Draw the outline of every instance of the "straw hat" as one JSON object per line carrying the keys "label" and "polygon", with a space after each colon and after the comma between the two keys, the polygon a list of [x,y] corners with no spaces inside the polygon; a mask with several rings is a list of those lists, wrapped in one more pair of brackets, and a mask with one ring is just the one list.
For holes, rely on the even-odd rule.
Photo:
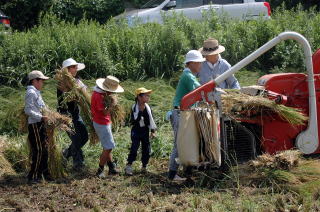
{"label": "straw hat", "polygon": [[104,79],[105,78],[100,78],[96,80],[96,85],[101,89],[105,91],[116,93],[120,93],[124,92],[124,90],[119,84],[119,79],[113,76],[108,76]]}
{"label": "straw hat", "polygon": [[77,71],[83,70],[85,68],[85,64],[76,62],[73,58],[69,58],[69,59],[64,60],[62,64],[62,69],[70,66],[77,65]]}
{"label": "straw hat", "polygon": [[153,90],[149,90],[143,87],[136,89],[135,94],[136,92],[136,95],[147,93],[151,93],[152,91]]}
{"label": "straw hat", "polygon": [[185,61],[184,62],[185,64],[189,62],[203,62],[207,59],[203,58],[203,57],[199,51],[197,50],[190,50],[186,55]]}
{"label": "straw hat", "polygon": [[212,38],[208,38],[210,39],[205,40],[203,44],[203,47],[199,49],[202,55],[206,56],[207,55],[213,55],[221,53],[225,51],[225,47],[219,44],[218,40]]}
{"label": "straw hat", "polygon": [[50,78],[48,77],[46,77],[42,72],[37,70],[32,70],[34,71],[31,71],[28,75],[29,82],[30,81],[34,79],[38,79],[36,78],[46,80]]}

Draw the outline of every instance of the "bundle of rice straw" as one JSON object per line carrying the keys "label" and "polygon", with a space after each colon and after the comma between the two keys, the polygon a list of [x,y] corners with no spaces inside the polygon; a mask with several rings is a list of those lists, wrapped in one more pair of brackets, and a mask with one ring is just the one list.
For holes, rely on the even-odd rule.
{"label": "bundle of rice straw", "polygon": [[27,133],[28,131],[28,117],[25,113],[24,110],[24,105],[22,109],[19,109],[18,115],[19,117],[19,126],[18,130],[22,133]]}
{"label": "bundle of rice straw", "polygon": [[309,118],[298,109],[278,104],[271,100],[262,96],[252,96],[245,94],[239,92],[234,90],[224,90],[228,93],[221,95],[223,113],[233,119],[249,118],[253,118],[259,116],[267,116],[274,117],[274,114],[276,114],[284,120],[293,125],[302,125]]}
{"label": "bundle of rice straw", "polygon": [[300,158],[300,157],[302,153],[297,150],[287,150],[279,153],[275,155],[265,154],[258,156],[256,160],[249,161],[249,166],[253,168],[254,170],[269,169],[289,170],[293,168],[294,167],[298,166]]}
{"label": "bundle of rice straw", "polygon": [[56,144],[56,131],[59,130],[70,132],[72,133],[73,132],[72,127],[72,120],[70,117],[63,115],[59,113],[46,108],[43,112],[44,115],[48,117],[48,121],[46,123],[46,128],[48,139],[48,166],[50,174],[55,178],[65,177],[66,175],[62,162],[62,155],[60,154],[61,150],[59,145]]}
{"label": "bundle of rice straw", "polygon": [[302,154],[300,151],[294,150],[287,150],[289,151],[284,151],[279,153],[276,155],[275,156],[275,161],[277,165],[278,168],[281,169],[285,170],[289,170],[294,167],[298,166],[300,161],[299,159]]}
{"label": "bundle of rice straw", "polygon": [[15,174],[15,172],[10,163],[5,157],[3,153],[6,147],[5,144],[5,139],[1,137],[0,138],[0,177],[6,175],[10,175]]}
{"label": "bundle of rice straw", "polygon": [[219,167],[221,164],[221,160],[219,152],[220,152],[220,144],[219,139],[218,124],[217,119],[216,121],[218,111],[213,107],[206,106],[202,107],[203,106],[199,106],[196,108],[192,110],[195,110],[195,117],[200,137],[200,148],[199,146],[200,154],[200,162],[205,163],[203,162],[216,163]]}
{"label": "bundle of rice straw", "polygon": [[116,94],[112,94],[110,95],[106,95],[104,99],[106,109],[109,109],[113,128],[116,129],[122,125],[124,121],[126,113],[125,112],[122,106],[121,106],[118,101],[118,97]]}
{"label": "bundle of rice straw", "polygon": [[80,87],[77,82],[75,78],[68,72],[67,68],[63,68],[65,69],[57,70],[55,77],[55,78],[58,82],[58,88],[63,91],[65,91],[64,94],[64,99],[63,103],[67,104],[66,103],[71,101],[75,101],[79,104],[81,113],[81,117],[82,117],[85,123],[88,128],[89,134],[90,144],[97,144],[98,142],[98,137],[93,126],[92,118],[91,113],[91,100],[90,96],[86,91],[85,89]]}

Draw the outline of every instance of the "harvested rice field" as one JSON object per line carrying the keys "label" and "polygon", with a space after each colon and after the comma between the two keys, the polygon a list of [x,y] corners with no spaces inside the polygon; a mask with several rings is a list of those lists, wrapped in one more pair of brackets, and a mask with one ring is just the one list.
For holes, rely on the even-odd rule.
{"label": "harvested rice field", "polygon": [[[305,158],[299,153],[295,151],[289,151],[275,156],[263,155],[254,160],[244,164],[236,164],[224,172],[202,168],[193,171],[191,179],[182,183],[171,182],[166,179],[169,156],[172,146],[172,132],[170,124],[165,120],[165,114],[170,109],[174,91],[173,85],[176,81],[151,80],[144,82],[137,82],[127,81],[120,84],[125,88],[126,92],[118,97],[126,112],[133,102],[133,95],[135,88],[143,86],[154,91],[151,95],[150,105],[153,110],[155,118],[159,128],[156,138],[152,140],[152,155],[147,174],[140,171],[141,161],[136,161],[133,166],[135,174],[130,177],[124,175],[123,169],[126,163],[130,145],[130,127],[124,126],[115,129],[114,135],[117,146],[114,152],[114,157],[121,172],[120,176],[109,176],[105,179],[99,179],[94,176],[97,169],[101,146],[85,144],[84,149],[86,168],[80,172],[72,171],[72,161],[67,162],[64,174],[52,182],[43,182],[33,185],[27,184],[26,176],[28,168],[28,147],[26,143],[26,134],[18,132],[19,126],[19,116],[18,111],[22,104],[25,89],[15,89],[7,87],[0,87],[0,99],[4,104],[0,112],[0,127],[1,131],[0,144],[0,211],[218,211],[320,211],[320,161],[316,158]],[[56,108],[56,97],[54,81],[49,81],[43,91],[44,100],[52,108]],[[57,130],[55,143],[58,152],[67,147],[70,142],[65,132]],[[90,89],[94,86],[94,81],[85,81]]]}

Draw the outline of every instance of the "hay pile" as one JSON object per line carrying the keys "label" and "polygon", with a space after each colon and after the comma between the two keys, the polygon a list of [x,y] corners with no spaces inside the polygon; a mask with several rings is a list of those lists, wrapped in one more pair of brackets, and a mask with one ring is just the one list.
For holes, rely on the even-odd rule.
{"label": "hay pile", "polygon": [[300,157],[302,153],[297,150],[288,150],[279,153],[275,155],[265,154],[258,156],[256,160],[251,160],[248,164],[253,170],[270,169],[289,170],[293,168],[294,167],[298,166],[300,159]]}
{"label": "hay pile", "polygon": [[4,176],[5,175],[12,175],[16,173],[12,167],[11,163],[5,158],[3,150],[4,151],[6,148],[5,139],[2,137],[0,137],[0,177]]}
{"label": "hay pile", "polygon": [[79,86],[75,78],[70,74],[66,68],[63,69],[59,70],[57,70],[55,77],[58,83],[58,88],[63,91],[64,91],[64,99],[63,103],[67,104],[65,103],[72,101],[76,101],[80,107],[81,115],[85,123],[88,128],[89,134],[90,144],[97,144],[99,140],[94,128],[92,120],[91,111],[91,100],[90,96],[86,91],[86,90],[80,87]]}
{"label": "hay pile", "polygon": [[256,159],[243,164],[236,167],[237,170],[232,170],[238,174],[239,178],[242,185],[258,187],[263,187],[272,188],[275,186],[281,189],[281,185],[293,184],[297,184],[301,183],[305,175],[305,169],[300,169],[300,166],[304,166],[305,162],[301,157],[301,153],[296,150],[288,150],[279,153],[275,155],[265,154],[261,155]]}
{"label": "hay pile", "polygon": [[113,128],[116,129],[122,125],[125,119],[126,114],[123,108],[119,103],[118,101],[118,97],[116,94],[112,94],[110,95],[106,95],[104,99],[106,109],[109,109]]}
{"label": "hay pile", "polygon": [[241,91],[231,90],[225,90],[227,94],[222,94],[221,98],[222,102],[222,109],[224,114],[235,120],[243,118],[247,119],[254,118],[261,116],[268,116],[272,118],[276,114],[284,120],[293,125],[303,125],[308,118],[298,109],[289,107],[279,104],[277,104],[273,101],[266,98],[262,96],[252,96],[245,94],[239,92]]}

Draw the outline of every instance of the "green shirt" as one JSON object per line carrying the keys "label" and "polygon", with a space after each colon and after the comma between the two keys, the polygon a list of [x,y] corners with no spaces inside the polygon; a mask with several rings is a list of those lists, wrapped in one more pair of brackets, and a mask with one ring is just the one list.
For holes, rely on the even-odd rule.
{"label": "green shirt", "polygon": [[180,77],[177,88],[176,89],[176,93],[173,101],[173,105],[174,107],[176,106],[180,107],[181,99],[187,94],[196,88],[200,86],[200,84],[197,79],[192,73],[190,69],[186,68],[187,69],[184,69],[183,73]]}

